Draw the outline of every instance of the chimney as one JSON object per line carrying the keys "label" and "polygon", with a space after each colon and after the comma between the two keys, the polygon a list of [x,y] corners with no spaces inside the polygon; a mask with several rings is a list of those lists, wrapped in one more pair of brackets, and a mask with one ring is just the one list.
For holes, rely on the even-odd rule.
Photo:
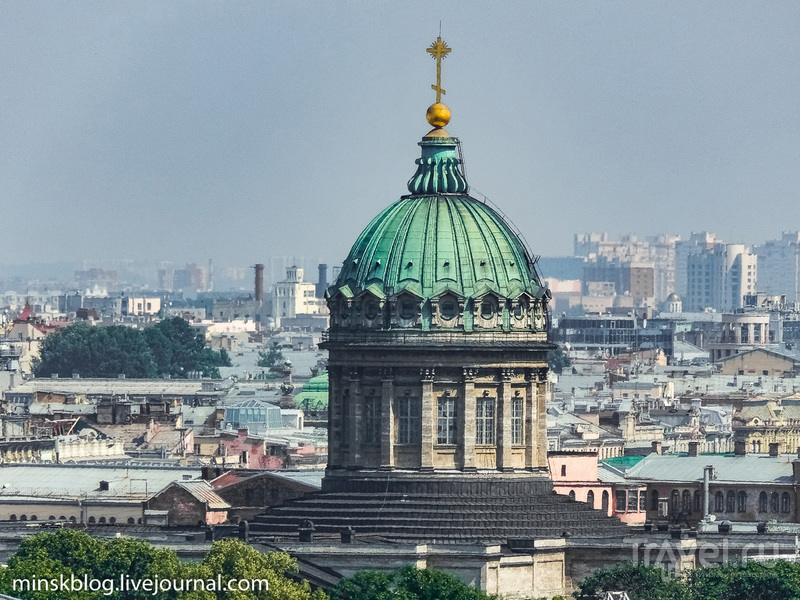
{"label": "chimney", "polygon": [[[746,441],[734,441],[734,452],[735,456],[744,456],[747,454],[746,447]],[[800,449],[798,451],[800,454]]]}
{"label": "chimney", "polygon": [[255,286],[254,297],[255,301],[259,302],[263,302],[264,288],[264,283],[263,279],[264,275],[264,264],[259,263],[255,265]]}
{"label": "chimney", "polygon": [[328,286],[327,275],[327,264],[319,264],[318,267],[319,272],[318,283],[316,289],[316,294],[318,298],[323,298]]}
{"label": "chimney", "polygon": [[777,457],[779,454],[779,443],[770,443],[769,446],[769,456],[772,457]]}
{"label": "chimney", "polygon": [[651,452],[661,455],[662,453],[662,442],[660,441],[653,441],[651,445]]}
{"label": "chimney", "polygon": [[698,452],[699,442],[694,441],[690,441],[688,444],[688,456],[690,457],[694,457],[698,456]]}

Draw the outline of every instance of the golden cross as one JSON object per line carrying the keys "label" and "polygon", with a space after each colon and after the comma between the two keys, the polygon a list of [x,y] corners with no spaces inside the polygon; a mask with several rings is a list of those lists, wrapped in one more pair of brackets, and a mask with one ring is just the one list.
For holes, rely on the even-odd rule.
{"label": "golden cross", "polygon": [[442,39],[439,35],[437,39],[427,50],[437,62],[437,80],[436,84],[431,86],[436,92],[436,102],[440,104],[441,98],[441,94],[446,94],[445,90],[441,88],[441,61],[451,50]]}

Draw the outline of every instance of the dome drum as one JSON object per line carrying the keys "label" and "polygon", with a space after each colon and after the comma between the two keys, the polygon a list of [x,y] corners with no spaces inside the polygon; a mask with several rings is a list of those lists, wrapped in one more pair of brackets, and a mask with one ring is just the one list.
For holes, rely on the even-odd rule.
{"label": "dome drum", "polygon": [[476,297],[467,298],[448,290],[426,300],[408,289],[387,298],[366,290],[356,296],[350,297],[338,292],[328,299],[331,331],[341,331],[365,329],[376,331],[382,330],[411,329],[426,331],[441,329],[469,331],[485,330],[547,332],[547,295],[537,298],[525,292],[514,298],[505,298],[490,290]]}

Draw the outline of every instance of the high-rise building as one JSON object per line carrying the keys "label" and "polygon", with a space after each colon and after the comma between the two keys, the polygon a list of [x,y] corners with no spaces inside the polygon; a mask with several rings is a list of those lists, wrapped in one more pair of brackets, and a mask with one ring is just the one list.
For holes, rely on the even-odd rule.
{"label": "high-rise building", "polygon": [[[574,253],[576,257],[583,257],[588,259],[583,271],[591,273],[594,268],[603,269],[610,265],[619,265],[620,271],[617,275],[611,273],[612,278],[607,281],[615,281],[618,293],[632,293],[629,282],[625,285],[622,279],[616,280],[612,277],[630,277],[630,272],[623,274],[622,269],[641,269],[649,267],[652,271],[652,290],[642,289],[640,285],[635,285],[637,298],[653,298],[656,303],[663,302],[675,289],[675,246],[681,237],[661,234],[640,239],[634,235],[623,236],[619,239],[613,239],[606,233],[587,233],[574,235]],[[601,281],[595,278],[590,281]]]}
{"label": "high-rise building", "polygon": [[710,249],[703,249],[687,255],[687,291],[683,299],[685,311],[697,312],[709,309],[720,311],[732,311],[743,307],[744,296],[755,294],[757,289],[757,257],[743,244],[727,244],[717,243]]}
{"label": "high-rise building", "polygon": [[781,239],[767,241],[763,244],[754,247],[754,251],[757,256],[758,268],[758,291],[774,295],[785,295],[789,303],[800,303],[800,232],[783,232]]}

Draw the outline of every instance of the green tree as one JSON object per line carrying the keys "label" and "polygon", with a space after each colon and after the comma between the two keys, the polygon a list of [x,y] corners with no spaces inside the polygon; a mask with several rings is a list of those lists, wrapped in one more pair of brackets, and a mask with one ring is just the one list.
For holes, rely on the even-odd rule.
{"label": "green tree", "polygon": [[331,600],[490,600],[496,598],[464,583],[453,575],[434,568],[424,569],[409,566],[392,572],[360,571],[351,578],[341,580],[331,592]]}
{"label": "green tree", "polygon": [[688,575],[687,584],[693,598],[698,599],[713,598],[723,600],[791,600],[800,598],[800,564],[784,561],[766,563],[753,562],[692,570]]}
{"label": "green tree", "polygon": [[[201,563],[182,563],[173,550],[157,549],[142,541],[125,538],[102,540],[76,530],[64,529],[55,532],[39,534],[23,540],[18,550],[9,560],[7,569],[0,569],[0,592],[26,600],[98,600],[103,597],[118,600],[142,600],[156,597],[162,600],[326,600],[327,596],[319,590],[313,592],[307,581],[296,582],[286,576],[297,573],[297,562],[284,553],[276,552],[265,554],[236,540],[217,541]],[[85,591],[22,590],[14,588],[14,579],[36,580],[57,578],[61,575],[68,579],[73,575],[81,579],[86,575],[89,579],[119,582],[122,575],[130,582],[165,580],[178,582],[179,590],[161,591],[154,595],[152,590],[141,589]],[[268,580],[268,589],[259,591],[209,591],[193,584],[180,584],[189,580],[216,581],[218,574],[226,585],[229,580]]]}
{"label": "green tree", "polygon": [[66,378],[77,372],[83,377],[117,377],[120,373],[131,378],[144,378],[167,374],[176,377],[187,377],[190,371],[199,371],[207,377],[219,377],[219,367],[232,365],[226,350],[215,351],[205,347],[203,336],[195,332],[188,323],[179,317],[163,321],[144,331],[124,326],[94,327],[84,324],[74,324],[61,331],[48,336],[42,342],[39,358],[34,361],[33,372],[38,377],[48,377],[55,373]]}
{"label": "green tree", "polygon": [[268,349],[267,352],[259,351],[258,356],[257,366],[262,367],[273,367],[276,363],[284,361],[284,357],[278,343],[277,342],[273,342]]}
{"label": "green tree", "polygon": [[78,323],[70,326],[59,332],[49,335],[42,341],[39,358],[34,361],[33,368],[34,374],[39,377],[48,377],[54,374],[67,378],[77,373],[84,377],[115,377],[121,374],[134,378],[152,377],[156,375],[156,366],[153,356],[140,331],[125,326],[95,327]]}
{"label": "green tree", "polygon": [[579,585],[579,591],[574,594],[576,600],[596,600],[603,591],[627,591],[631,600],[689,600],[691,597],[684,583],[662,568],[655,566],[636,565],[629,562],[598,570],[582,581]]}
{"label": "green tree", "polygon": [[571,360],[568,354],[563,347],[558,346],[548,353],[548,365],[551,370],[557,374],[561,374],[564,368],[571,366]]}
{"label": "green tree", "polygon": [[327,600],[327,595],[319,590],[313,592],[307,581],[297,582],[288,578],[287,574],[297,574],[297,562],[287,554],[280,552],[263,553],[237,540],[223,540],[214,543],[211,550],[202,561],[200,572],[213,577],[221,573],[223,582],[233,579],[242,580],[250,580],[267,579],[269,590],[243,592],[237,591],[227,591],[216,597],[221,600]]}
{"label": "green tree", "polygon": [[145,339],[153,354],[159,373],[168,374],[174,377],[187,377],[188,372],[201,371],[204,376],[219,378],[219,366],[231,366],[230,359],[226,351],[215,351],[205,347],[204,337],[194,329],[183,319],[179,317],[174,317],[169,319],[165,319],[144,331]]}

